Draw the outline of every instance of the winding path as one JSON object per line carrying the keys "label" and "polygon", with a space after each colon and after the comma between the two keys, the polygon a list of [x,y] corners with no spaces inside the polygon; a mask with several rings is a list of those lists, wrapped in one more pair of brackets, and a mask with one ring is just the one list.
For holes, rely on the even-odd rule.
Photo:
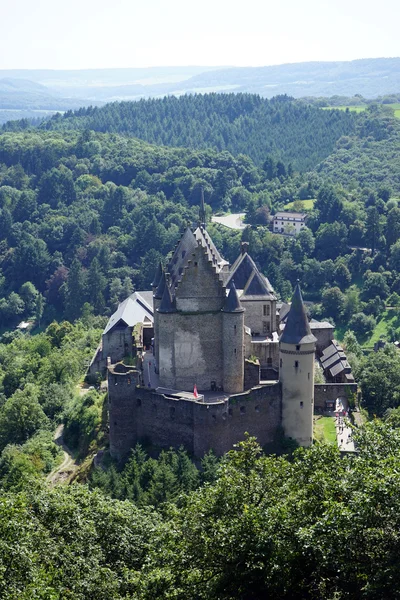
{"label": "winding path", "polygon": [[73,457],[71,452],[65,443],[63,438],[64,424],[60,424],[57,428],[54,434],[54,442],[62,448],[64,456],[63,462],[52,471],[46,478],[47,483],[51,486],[61,483],[67,483],[78,467]]}

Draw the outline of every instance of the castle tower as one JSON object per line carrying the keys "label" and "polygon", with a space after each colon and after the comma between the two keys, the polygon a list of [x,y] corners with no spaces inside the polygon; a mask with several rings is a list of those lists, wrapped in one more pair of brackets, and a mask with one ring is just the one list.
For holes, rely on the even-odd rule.
{"label": "castle tower", "polygon": [[233,394],[243,392],[244,384],[244,310],[240,303],[239,298],[234,283],[232,283],[231,288],[222,309],[223,315],[222,331],[223,337],[223,387],[225,392]]}
{"label": "castle tower", "polygon": [[162,298],[166,287],[166,278],[165,273],[162,269],[158,283],[157,287],[154,286],[155,280],[154,278],[153,284],[153,303],[154,335],[154,354],[156,362],[156,368],[158,373],[159,367],[159,316],[158,309],[161,303]]}
{"label": "castle tower", "polygon": [[281,336],[279,344],[279,353],[280,363],[279,377],[282,389],[282,425],[286,436],[292,438],[302,446],[308,446],[312,445],[313,429],[314,395],[314,367],[316,338],[312,335],[303,302],[299,284],[297,284],[293,295],[292,301],[285,328]]}

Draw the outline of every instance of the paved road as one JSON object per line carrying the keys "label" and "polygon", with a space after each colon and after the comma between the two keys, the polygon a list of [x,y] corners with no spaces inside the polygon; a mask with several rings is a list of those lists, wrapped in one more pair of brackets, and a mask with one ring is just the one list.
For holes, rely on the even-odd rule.
{"label": "paved road", "polygon": [[218,223],[223,225],[231,229],[242,230],[247,226],[243,222],[243,218],[245,215],[245,213],[237,213],[221,217],[213,216],[212,218],[212,222]]}
{"label": "paved road", "polygon": [[344,451],[350,452],[354,452],[355,448],[352,435],[353,431],[351,427],[348,419],[342,414],[347,414],[348,408],[348,404],[347,399],[343,398],[338,398],[336,401],[336,411],[337,417],[335,417],[335,421],[337,440],[339,450]]}

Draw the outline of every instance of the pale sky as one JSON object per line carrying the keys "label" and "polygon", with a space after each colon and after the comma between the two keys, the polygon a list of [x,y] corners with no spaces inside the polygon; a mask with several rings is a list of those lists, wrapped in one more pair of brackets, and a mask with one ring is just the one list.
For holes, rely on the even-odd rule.
{"label": "pale sky", "polygon": [[358,58],[389,57],[400,56],[400,0],[241,0],[146,0],[0,0],[0,69],[15,68],[43,68],[66,69],[200,65],[258,66],[314,60],[350,60]]}

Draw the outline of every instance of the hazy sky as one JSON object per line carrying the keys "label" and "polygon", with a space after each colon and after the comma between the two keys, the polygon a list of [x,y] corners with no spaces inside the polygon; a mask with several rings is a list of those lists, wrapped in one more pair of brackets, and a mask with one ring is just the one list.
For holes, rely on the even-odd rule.
{"label": "hazy sky", "polygon": [[222,65],[255,66],[314,60],[350,60],[355,58],[400,56],[400,0],[282,0],[143,0],[0,0],[0,68],[47,68],[68,69],[189,65]]}

